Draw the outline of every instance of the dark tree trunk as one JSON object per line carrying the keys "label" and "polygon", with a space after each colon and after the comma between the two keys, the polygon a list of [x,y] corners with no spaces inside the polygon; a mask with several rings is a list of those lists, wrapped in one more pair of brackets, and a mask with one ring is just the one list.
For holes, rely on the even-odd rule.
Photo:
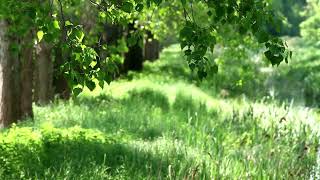
{"label": "dark tree trunk", "polygon": [[38,44],[37,50],[37,54],[35,78],[35,86],[34,90],[35,94],[34,95],[36,102],[42,105],[48,104],[52,99],[53,97],[53,85],[52,87],[53,81],[53,65],[51,53],[51,48],[46,43],[42,42],[42,43]]}
{"label": "dark tree trunk", "polygon": [[[11,69],[10,80],[11,82],[10,87],[12,90],[11,95],[12,105],[11,103],[12,107],[11,106],[13,116],[12,117],[15,121],[16,123],[16,120],[20,120],[22,118],[21,101],[21,90],[22,92],[21,85],[21,64],[20,53],[11,53],[10,56],[10,66],[12,70]],[[20,44],[21,42],[16,38],[11,37],[10,42]]]}
{"label": "dark tree trunk", "polygon": [[32,101],[33,77],[33,54],[32,39],[32,35],[28,35],[28,37],[24,39],[23,48],[21,56],[21,82],[21,112],[23,117],[21,118],[29,117],[33,117],[32,105]]}
{"label": "dark tree trunk", "polygon": [[[143,68],[143,51],[142,46],[141,48],[137,42],[136,44],[130,47],[129,46],[129,51],[125,54],[125,58],[123,67],[124,73],[126,73],[131,70],[134,71],[141,71]],[[132,23],[128,25],[128,31],[136,31],[136,28],[135,28],[133,23]],[[129,32],[128,37],[129,39],[131,35],[131,34]]]}
{"label": "dark tree trunk", "polygon": [[58,47],[58,48],[55,49],[55,53],[54,70],[54,76],[53,80],[54,90],[54,94],[59,96],[61,98],[65,99],[69,99],[71,94],[71,91],[68,85],[67,79],[64,76],[62,72],[60,72],[60,67],[63,65],[64,59],[62,51],[62,49]]}
{"label": "dark tree trunk", "polygon": [[8,26],[5,20],[0,20],[0,128],[6,127],[15,122],[13,116],[12,106],[13,108],[12,101],[13,101],[12,97],[11,84],[12,82],[10,78],[11,78],[11,71],[12,63],[10,60],[9,49],[9,42],[7,38],[6,39],[6,34]]}
{"label": "dark tree trunk", "polygon": [[[32,50],[32,46],[26,46],[27,43],[31,43],[31,37],[24,40],[23,46],[24,51],[17,53],[10,53],[9,48],[9,44],[14,42],[20,44],[22,43],[17,39],[13,37],[9,37],[6,35],[8,27],[7,21],[3,20],[0,23],[0,128],[6,127],[28,116],[33,116],[32,109],[32,56],[33,58]],[[19,56],[24,57],[22,60]]]}
{"label": "dark tree trunk", "polygon": [[105,32],[103,36],[104,36],[103,38],[107,44],[116,44],[119,39],[123,36],[123,30],[122,26],[118,25],[106,24],[105,27]]}
{"label": "dark tree trunk", "polygon": [[147,37],[145,41],[144,52],[144,60],[148,60],[153,61],[159,59],[160,49],[160,45],[159,41],[155,39],[150,31],[147,32]]}

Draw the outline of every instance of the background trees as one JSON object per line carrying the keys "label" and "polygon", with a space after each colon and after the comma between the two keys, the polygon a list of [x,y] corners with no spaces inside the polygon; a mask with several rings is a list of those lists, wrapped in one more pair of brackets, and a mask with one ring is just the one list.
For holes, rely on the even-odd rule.
{"label": "background trees", "polygon": [[[311,18],[318,14],[317,1],[263,0],[43,0],[27,0],[23,1],[1,0],[0,8],[0,128],[0,179],[133,179],[253,179],[313,179],[320,168],[318,154],[320,128],[319,124],[320,76],[317,18]],[[164,50],[157,62],[160,49]],[[290,59],[293,48],[296,55]],[[301,30],[303,38],[298,37]],[[19,120],[27,120],[16,124]],[[301,27],[296,26],[302,21]]]}
{"label": "background trees", "polygon": [[[4,94],[14,93],[13,97],[7,99],[5,94],[3,104],[21,104],[18,110],[13,113],[16,117],[4,118],[12,115],[3,115],[2,124],[10,124],[12,120],[21,119],[26,116],[32,117],[32,100],[43,104],[48,103],[55,95],[67,99],[72,91],[76,95],[86,87],[92,90],[98,85],[103,87],[105,82],[109,83],[122,72],[127,72],[131,70],[142,70],[142,63],[144,59],[152,60],[157,58],[160,48],[157,39],[164,40],[166,36],[178,37],[190,68],[197,73],[200,78],[206,77],[208,73],[217,71],[217,64],[208,58],[208,54],[212,53],[218,39],[223,39],[226,27],[234,27],[234,32],[242,34],[255,36],[260,43],[264,43],[266,48],[265,55],[272,65],[279,65],[283,60],[287,62],[291,52],[287,50],[286,44],[280,39],[269,35],[264,26],[274,23],[273,13],[265,1],[239,1],[233,0],[215,2],[198,0],[194,1],[179,0],[175,1],[147,0],[108,1],[100,0],[94,1],[74,0],[70,1],[50,0],[44,2],[30,1],[18,2],[7,0],[1,4],[1,20],[6,23],[2,25],[5,32],[2,38],[4,49],[2,53],[2,61],[5,68],[3,77],[13,78],[14,81],[4,80],[3,84],[12,83],[13,91],[8,88],[3,88]],[[14,72],[9,72],[8,68],[12,67]],[[15,59],[7,64],[8,59]]]}

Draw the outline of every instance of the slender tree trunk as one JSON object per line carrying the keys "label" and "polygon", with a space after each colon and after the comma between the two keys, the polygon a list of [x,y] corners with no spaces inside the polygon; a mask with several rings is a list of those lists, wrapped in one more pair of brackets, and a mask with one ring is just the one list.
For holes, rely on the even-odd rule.
{"label": "slender tree trunk", "polygon": [[160,49],[160,45],[159,41],[155,39],[150,31],[147,32],[147,37],[145,41],[144,52],[144,60],[148,60],[153,61],[159,59]]}
{"label": "slender tree trunk", "polygon": [[12,99],[10,86],[11,80],[10,81],[11,73],[11,64],[9,52],[9,42],[7,38],[6,39],[7,26],[8,26],[5,20],[0,20],[0,128],[6,127],[10,125],[10,124],[14,122],[12,111]]}
{"label": "slender tree trunk", "polygon": [[54,94],[64,99],[69,99],[71,94],[71,91],[68,85],[67,79],[64,76],[60,71],[59,68],[60,70],[61,65],[63,65],[64,59],[62,51],[62,49],[58,47],[55,51],[54,71],[53,81],[54,89]]}
{"label": "slender tree trunk", "polygon": [[32,98],[33,92],[32,94],[33,84],[33,55],[32,38],[32,34],[31,34],[26,37],[28,38],[23,39],[23,49],[21,53],[21,102],[21,106],[22,118],[29,117],[33,117],[32,104]]}
{"label": "slender tree trunk", "polygon": [[52,99],[53,95],[53,64],[51,56],[51,49],[46,43],[42,42],[43,43],[38,44],[37,50],[37,54],[35,80],[35,86],[34,90],[35,94],[35,99],[40,105],[44,105],[49,103]]}
{"label": "slender tree trunk", "polygon": [[[136,44],[130,47],[129,46],[129,51],[125,54],[124,67],[124,73],[126,73],[130,70],[135,71],[141,71],[143,68],[143,51],[142,46],[141,48],[137,42]],[[136,31],[136,28],[135,28],[133,23],[132,23],[128,25],[128,31]],[[130,34],[127,36],[130,37]]]}

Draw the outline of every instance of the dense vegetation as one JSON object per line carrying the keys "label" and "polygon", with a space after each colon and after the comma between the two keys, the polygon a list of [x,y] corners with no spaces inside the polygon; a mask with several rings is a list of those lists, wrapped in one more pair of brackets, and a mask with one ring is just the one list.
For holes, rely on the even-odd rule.
{"label": "dense vegetation", "polygon": [[[35,107],[35,121],[28,121],[5,131],[1,136],[1,170],[3,178],[28,178],[36,177],[40,179],[48,178],[87,179],[130,179],[133,175],[138,179],[150,178],[155,179],[164,178],[178,179],[187,178],[191,179],[232,178],[258,178],[268,177],[289,179],[298,177],[307,178],[313,173],[316,163],[319,129],[316,111],[298,106],[293,103],[279,103],[276,98],[280,98],[281,94],[269,96],[263,100],[256,101],[235,95],[239,93],[254,93],[252,88],[245,82],[252,83],[250,78],[260,76],[262,82],[268,78],[273,78],[274,83],[283,83],[290,74],[286,71],[277,72],[276,78],[259,73],[245,76],[242,92],[232,91],[228,94],[224,89],[227,84],[221,83],[220,87],[213,87],[208,83],[222,79],[208,79],[204,82],[200,82],[183,63],[183,58],[177,46],[171,46],[163,52],[159,61],[153,63],[147,62],[143,73],[131,73],[103,89],[97,89],[93,92],[87,91],[81,94],[79,98],[67,101],[57,101],[47,107]],[[242,67],[234,67],[234,69],[222,71],[219,76],[224,76],[241,71]],[[299,86],[304,86],[303,82],[299,80]],[[303,68],[307,68],[307,64],[303,63]],[[260,82],[254,85],[264,86]],[[283,86],[279,91],[286,91]]]}
{"label": "dense vegetation", "polygon": [[320,152],[319,147],[320,125],[320,86],[319,16],[320,2],[316,0],[261,0],[223,0],[219,1],[203,0],[68,0],[24,1],[2,0],[0,7],[0,179],[298,179],[320,179]]}

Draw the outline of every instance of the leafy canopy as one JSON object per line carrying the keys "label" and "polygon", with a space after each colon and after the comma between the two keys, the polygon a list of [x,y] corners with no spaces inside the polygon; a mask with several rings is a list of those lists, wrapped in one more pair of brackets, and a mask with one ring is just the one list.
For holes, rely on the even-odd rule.
{"label": "leafy canopy", "polygon": [[[270,24],[276,27],[280,23],[267,0],[149,0],[49,0],[43,1],[29,0],[25,1],[3,0],[0,6],[0,17],[10,22],[10,28],[9,35],[25,37],[30,33],[40,42],[44,41],[54,47],[62,49],[65,56],[64,63],[59,70],[69,79],[69,85],[73,87],[73,91],[76,95],[86,86],[92,91],[96,85],[95,80],[98,80],[100,86],[103,86],[105,81],[109,83],[117,71],[116,62],[120,57],[110,55],[105,58],[100,57],[96,50],[105,51],[107,46],[92,48],[92,35],[85,31],[83,26],[76,24],[81,24],[81,17],[88,13],[88,7],[92,12],[93,22],[103,21],[105,23],[126,25],[138,19],[143,30],[149,30],[157,32],[161,24],[156,25],[152,21],[154,13],[158,13],[156,17],[163,17],[164,22],[170,22],[170,18],[179,21],[174,30],[178,31],[181,48],[183,50],[190,68],[198,73],[200,79],[205,78],[209,72],[217,72],[218,68],[214,61],[208,58],[208,54],[213,53],[214,48],[223,31],[227,27],[232,27],[233,31],[240,34],[254,36],[258,42],[265,45],[265,55],[272,65],[278,65],[283,61],[287,62],[292,55],[284,41],[269,34],[266,28]],[[138,17],[150,17],[145,20]],[[141,38],[138,32],[137,39]],[[139,42],[131,39],[130,42]],[[117,52],[107,51],[112,54]],[[174,12],[175,17],[170,16]]]}

